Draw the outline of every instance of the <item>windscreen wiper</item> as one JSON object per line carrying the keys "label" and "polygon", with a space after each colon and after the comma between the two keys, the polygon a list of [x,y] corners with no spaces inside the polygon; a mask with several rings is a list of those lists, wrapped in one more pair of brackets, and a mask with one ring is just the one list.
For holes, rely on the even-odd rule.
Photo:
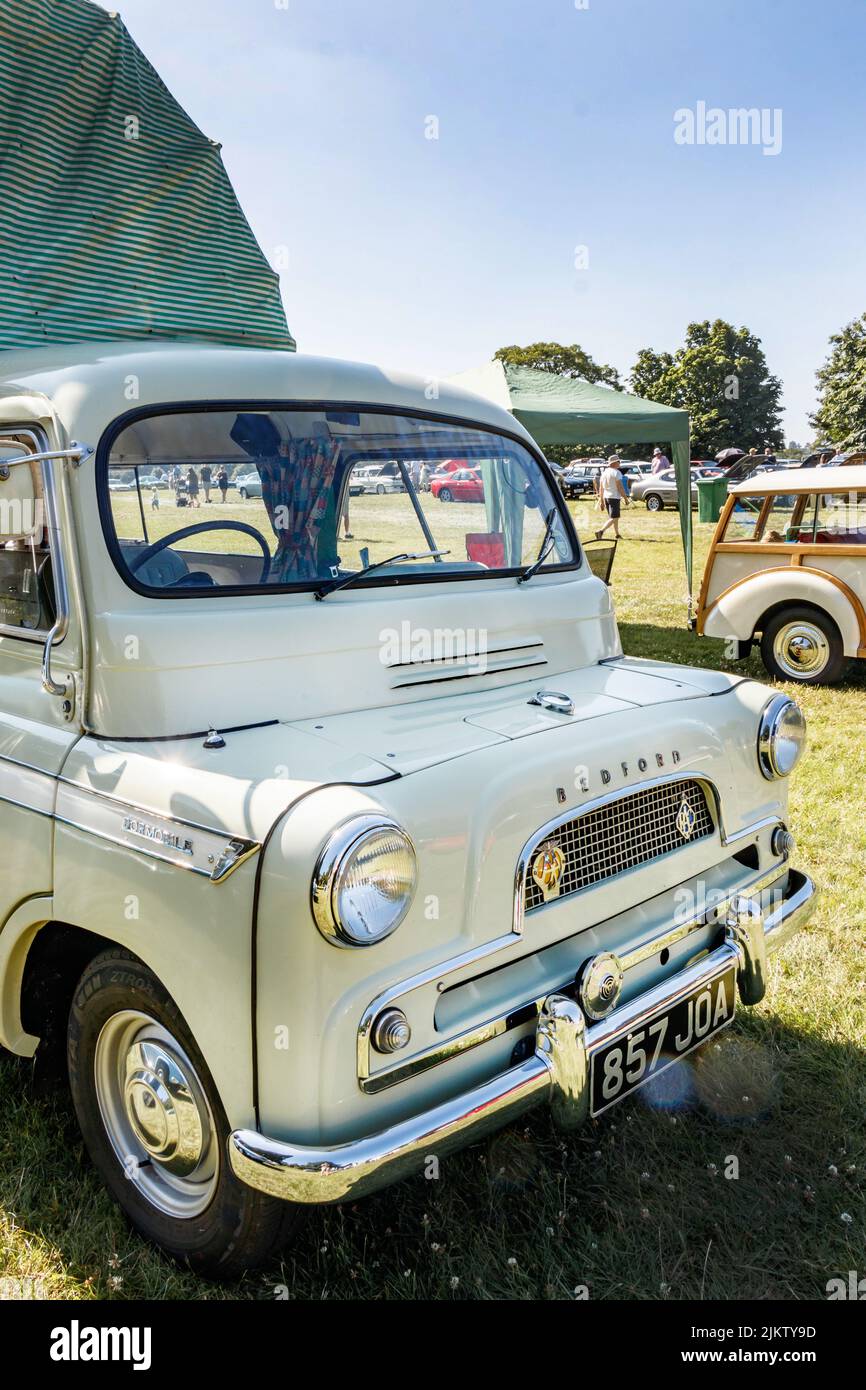
{"label": "windscreen wiper", "polygon": [[373,572],[379,569],[393,564],[424,559],[433,559],[450,554],[450,550],[431,550],[426,552],[416,553],[401,553],[371,564],[365,565],[360,569],[331,584],[316,590],[314,596],[316,600],[321,600],[341,589],[345,588]]}
{"label": "windscreen wiper", "polygon": [[518,583],[524,583],[533,577],[544,563],[553,547],[554,541],[553,532],[557,514],[556,508],[552,508],[547,515],[545,530],[537,559],[529,566],[523,572],[518,578]]}

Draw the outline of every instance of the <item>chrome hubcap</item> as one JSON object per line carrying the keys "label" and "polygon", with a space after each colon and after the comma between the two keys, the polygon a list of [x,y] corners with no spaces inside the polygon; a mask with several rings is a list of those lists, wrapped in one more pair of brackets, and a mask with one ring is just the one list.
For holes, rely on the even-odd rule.
{"label": "chrome hubcap", "polygon": [[106,1132],[127,1176],[156,1208],[173,1217],[192,1218],[205,1209],[213,1195],[219,1173],[219,1150],[213,1117],[195,1068],[182,1047],[163,1026],[143,1013],[129,1010],[118,1013],[105,1023],[96,1045],[95,1078],[98,1103]]}
{"label": "chrome hubcap", "polygon": [[126,1081],[124,1089],[124,1102],[134,1133],[151,1157],[163,1163],[168,1171],[184,1176],[194,1171],[201,1159],[204,1140],[202,1118],[193,1095],[193,1087],[179,1060],[168,1047],[151,1041],[139,1041],[131,1046],[126,1057]]}
{"label": "chrome hubcap", "polygon": [[780,667],[794,679],[802,679],[819,674],[828,664],[830,653],[829,644],[823,632],[815,625],[801,621],[784,625],[776,635],[773,646],[774,655]]}

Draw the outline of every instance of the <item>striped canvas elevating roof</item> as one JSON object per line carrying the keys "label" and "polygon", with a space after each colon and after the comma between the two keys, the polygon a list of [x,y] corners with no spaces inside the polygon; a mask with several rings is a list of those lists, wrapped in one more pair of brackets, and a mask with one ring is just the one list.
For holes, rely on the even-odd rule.
{"label": "striped canvas elevating roof", "polygon": [[86,0],[0,0],[0,349],[74,342],[155,337],[294,349],[282,305],[277,274],[269,267],[240,207],[222,163],[218,145],[205,137],[180,107],[115,15]]}

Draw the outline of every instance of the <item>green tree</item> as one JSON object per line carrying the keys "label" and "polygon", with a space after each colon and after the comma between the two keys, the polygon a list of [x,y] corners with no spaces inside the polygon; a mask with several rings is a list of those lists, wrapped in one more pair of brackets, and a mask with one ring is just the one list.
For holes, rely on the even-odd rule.
{"label": "green tree", "polygon": [[817,428],[822,439],[827,438],[838,445],[857,447],[866,446],[866,312],[830,338],[831,351],[827,360],[816,374],[819,386],[819,407],[810,422]]}
{"label": "green tree", "polygon": [[553,342],[537,342],[524,347],[515,345],[499,348],[494,355],[495,359],[514,365],[530,367],[571,378],[579,378],[591,384],[601,384],[617,389],[623,389],[619,373],[614,367],[598,363],[577,344],[565,345]]}
{"label": "green tree", "polygon": [[746,450],[767,444],[780,449],[784,441],[781,426],[781,382],[769,373],[760,340],[744,327],[738,329],[723,320],[689,323],[684,344],[673,354],[644,349],[639,353],[629,379],[631,388],[640,395],[663,404],[686,409],[690,416],[693,457],[714,457],[722,448],[738,446]]}

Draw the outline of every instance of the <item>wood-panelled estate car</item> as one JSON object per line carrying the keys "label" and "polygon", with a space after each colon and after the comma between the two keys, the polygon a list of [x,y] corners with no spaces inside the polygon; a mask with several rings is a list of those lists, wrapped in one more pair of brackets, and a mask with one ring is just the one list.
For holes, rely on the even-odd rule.
{"label": "wood-panelled estate car", "polygon": [[[297,354],[151,342],[4,352],[0,406],[0,1043],[20,1055],[65,1053],[74,1106],[91,1160],[138,1229],[195,1268],[228,1275],[266,1258],[309,1204],[354,1200],[549,1100],[562,1125],[577,1125],[648,1084],[765,994],[767,957],[808,913],[815,888],[793,864],[787,781],[803,747],[804,721],[794,701],[747,678],[623,657],[609,589],[590,572],[559,489],[530,435],[502,408],[453,388],[430,403],[421,379]],[[262,497],[213,494],[180,513],[150,488],[111,489],[112,480],[204,468],[256,472]],[[412,480],[450,458],[464,459],[483,476],[484,504],[442,506]],[[350,496],[352,471],[396,460],[401,490]]]}
{"label": "wood-panelled estate car", "polygon": [[866,466],[854,465],[842,467],[802,468],[762,474],[732,486],[713,539],[704,572],[696,622],[700,634],[736,640],[740,656],[747,655],[754,640],[759,638],[762,658],[769,673],[778,679],[809,684],[828,683],[840,679],[850,659],[866,658]]}

